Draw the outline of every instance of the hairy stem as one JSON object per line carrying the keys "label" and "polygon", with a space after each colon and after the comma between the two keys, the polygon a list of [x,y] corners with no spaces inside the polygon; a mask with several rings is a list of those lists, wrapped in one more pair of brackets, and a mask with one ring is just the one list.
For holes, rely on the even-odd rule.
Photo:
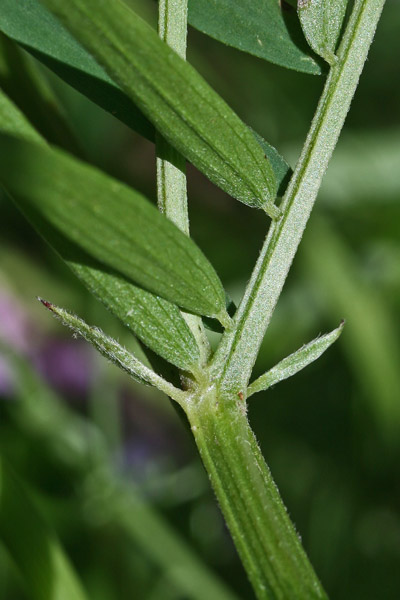
{"label": "hairy stem", "polygon": [[234,541],[257,597],[262,600],[274,598],[289,599],[322,599],[327,597],[316,576],[287,513],[247,419],[245,403],[237,397],[232,397],[229,406],[219,401],[215,388],[210,388],[185,407],[198,448]]}
{"label": "hairy stem", "polygon": [[[159,209],[185,233],[189,236],[189,222],[187,202],[186,167],[186,160],[157,132],[156,137],[157,172],[157,196]],[[187,0],[159,0],[159,35],[172,49],[184,59],[186,58],[187,35]],[[210,351],[208,342],[200,317],[186,313],[182,313],[200,348],[200,353],[203,364],[207,361]]]}
{"label": "hairy stem", "polygon": [[221,390],[225,392],[245,392],[259,349],[301,239],[314,203],[324,174],[348,112],[354,94],[384,5],[385,0],[356,0],[348,25],[338,52],[338,60],[331,69],[304,147],[282,203],[282,217],[271,225],[265,242],[242,301],[234,320],[234,327],[224,335],[214,359],[214,373],[220,380]]}

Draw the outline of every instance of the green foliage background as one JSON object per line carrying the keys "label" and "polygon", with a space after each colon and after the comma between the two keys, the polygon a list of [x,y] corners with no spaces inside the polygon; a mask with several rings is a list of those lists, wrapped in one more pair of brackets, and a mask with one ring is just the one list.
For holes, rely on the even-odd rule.
{"label": "green foliage background", "polygon": [[[400,149],[398,37],[400,6],[395,0],[388,0],[362,80],[297,258],[262,349],[256,369],[258,374],[320,333],[335,328],[343,317],[347,322],[342,338],[316,363],[297,376],[250,400],[250,419],[282,495],[319,576],[332,598],[355,599],[397,598],[400,587],[400,529],[398,469],[400,454],[400,178],[399,173]],[[179,417],[163,397],[135,385],[100,358],[90,355],[89,388],[82,395],[67,389],[63,401],[68,411],[89,419],[106,450],[94,467],[84,453],[73,455],[70,446],[60,447],[64,417],[29,412],[35,401],[25,368],[14,364],[16,386],[0,400],[0,450],[31,488],[45,517],[56,531],[91,597],[102,600],[131,598],[172,599],[193,597],[171,581],[175,555],[166,553],[164,566],[118,515],[117,501],[97,475],[108,462],[117,477],[133,484],[136,491],[242,599],[253,596],[211,494],[197,454]],[[189,59],[241,117],[294,164],[323,84],[322,78],[288,71],[222,45],[191,29],[189,35]],[[36,294],[71,309],[131,346],[135,343],[80,285],[4,196],[0,201],[0,293],[16,299],[32,326],[31,355],[40,353],[47,344],[70,342],[68,335],[34,301]],[[188,168],[191,232],[217,271],[233,299],[239,299],[263,239],[266,218],[258,211],[239,204],[218,190],[193,168]],[[155,199],[155,148],[46,72],[89,159]],[[6,552],[0,544],[0,597],[9,600],[31,598]],[[156,4],[135,0],[134,6],[154,23]],[[73,426],[75,448],[88,442],[86,430]],[[81,365],[82,344],[74,341],[75,363]],[[161,555],[166,542],[160,538]]]}

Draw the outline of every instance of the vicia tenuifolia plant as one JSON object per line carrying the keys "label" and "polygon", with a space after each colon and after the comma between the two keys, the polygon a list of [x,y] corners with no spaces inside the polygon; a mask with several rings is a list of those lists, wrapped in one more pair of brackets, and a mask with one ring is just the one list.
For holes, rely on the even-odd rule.
{"label": "vicia tenuifolia plant", "polygon": [[[59,76],[156,144],[158,210],[141,194],[82,161],[63,139],[59,143],[64,149],[52,145],[3,92],[0,97],[0,173],[2,185],[41,235],[46,239],[93,294],[132,331],[144,346],[177,369],[180,378],[172,382],[136,358],[131,352],[97,328],[45,299],[41,301],[60,321],[95,346],[98,351],[139,382],[159,388],[183,409],[236,547],[258,598],[323,598],[327,597],[304,551],[246,417],[248,397],[294,374],[318,358],[340,335],[343,325],[300,348],[253,382],[252,369],[316,199],[320,184],[344,123],[384,4],[384,0],[300,0],[296,2],[220,0],[192,0],[189,4],[189,23],[219,40],[286,67],[326,77],[326,83],[302,151],[293,172],[278,152],[249,128],[185,59],[188,15],[187,0],[159,0],[159,34],[120,0],[1,0],[0,25],[6,44],[20,44]],[[265,220],[266,239],[237,310],[229,301],[216,271],[190,236],[185,170],[187,160],[235,199],[259,211],[259,218]],[[205,327],[223,331],[217,349],[212,353]]]}

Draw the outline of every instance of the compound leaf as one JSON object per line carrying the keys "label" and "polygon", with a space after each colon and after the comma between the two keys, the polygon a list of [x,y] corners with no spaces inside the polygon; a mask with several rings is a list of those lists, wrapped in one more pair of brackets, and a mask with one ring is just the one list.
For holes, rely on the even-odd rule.
{"label": "compound leaf", "polygon": [[[27,0],[23,3],[16,3],[12,0],[3,0],[0,7],[0,30],[19,44],[66,82],[130,127],[153,142],[155,136],[154,127],[132,101],[109,76],[89,52],[78,43],[75,39],[47,9],[37,0]],[[281,165],[284,160],[275,152],[269,153],[265,152],[269,159],[276,178],[278,188],[282,171]],[[279,159],[274,161],[275,153]],[[268,148],[272,148],[264,141]]]}

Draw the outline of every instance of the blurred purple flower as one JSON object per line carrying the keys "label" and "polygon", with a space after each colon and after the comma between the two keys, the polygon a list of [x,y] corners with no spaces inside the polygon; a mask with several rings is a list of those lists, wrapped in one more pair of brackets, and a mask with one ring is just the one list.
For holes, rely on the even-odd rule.
{"label": "blurred purple flower", "polygon": [[[0,342],[11,349],[20,353],[26,353],[32,341],[33,333],[33,328],[26,314],[21,306],[12,295],[4,290],[0,290]],[[6,357],[0,354],[0,396],[12,396],[14,388],[14,378],[13,371]]]}
{"label": "blurred purple flower", "polygon": [[34,333],[34,329],[25,311],[16,300],[9,294],[4,291],[0,291],[0,339],[7,344],[13,349],[23,353],[27,352],[32,343],[32,338]]}
{"label": "blurred purple flower", "polygon": [[[0,290],[0,341],[18,353],[27,356],[44,378],[60,392],[66,394],[72,398],[81,399],[87,395],[91,386],[95,375],[93,358],[94,352],[87,342],[64,339],[44,338],[35,326],[31,317],[18,302],[8,291]],[[0,393],[10,395],[13,388],[13,382],[12,371],[6,358],[0,356]]]}
{"label": "blurred purple flower", "polygon": [[139,474],[144,474],[149,465],[156,462],[160,457],[160,450],[151,445],[151,441],[142,436],[135,436],[126,441],[122,449],[122,454],[119,458],[120,465],[123,470],[127,469]]}
{"label": "blurred purple flower", "polygon": [[35,366],[44,378],[61,393],[65,394],[74,399],[81,399],[87,396],[92,385],[95,376],[94,361],[94,353],[92,348],[86,342],[79,340],[51,339],[47,339],[33,358]]}

